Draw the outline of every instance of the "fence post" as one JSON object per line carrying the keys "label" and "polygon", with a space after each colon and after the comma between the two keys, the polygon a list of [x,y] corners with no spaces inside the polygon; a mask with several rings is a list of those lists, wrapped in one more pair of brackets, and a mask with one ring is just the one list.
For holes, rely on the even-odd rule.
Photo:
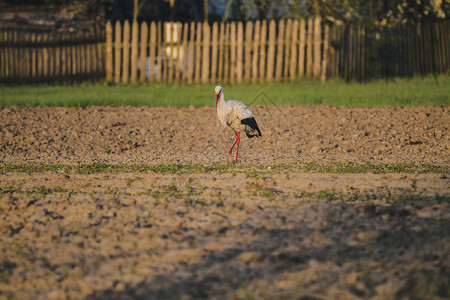
{"label": "fence post", "polygon": [[[12,48],[13,54],[13,67],[12,69],[14,76],[15,79],[20,78],[20,65],[19,60],[20,56],[18,47],[14,47]],[[46,58],[46,72],[44,77],[47,79],[49,71],[48,64],[49,66],[49,55],[50,47],[48,47],[48,41],[50,37],[47,33],[46,35],[46,40],[47,44],[44,49],[45,50]],[[13,37],[13,44],[16,44],[18,41],[18,32],[14,30],[12,33]]]}
{"label": "fence post", "polygon": [[289,70],[290,76],[290,80],[293,81],[295,80],[297,61],[297,44],[298,28],[299,24],[297,19],[293,21],[292,33],[291,52],[290,71]]}
{"label": "fence post", "polygon": [[[6,66],[5,74],[7,78],[12,78],[14,73],[13,72],[13,64],[12,66],[13,60],[13,52],[11,45],[13,44],[12,35],[12,31],[7,29],[6,28],[4,33],[5,41],[8,45],[5,48],[5,68]],[[42,57],[42,47],[39,48],[40,53],[39,57]],[[41,33],[39,36],[39,43],[41,39]],[[38,61],[42,64],[42,58]]]}
{"label": "fence post", "polygon": [[224,45],[225,27],[225,23],[222,22],[223,23],[220,23],[219,34],[218,38],[219,46],[218,68],[217,81],[220,82],[223,80],[224,59]]}
{"label": "fence post", "polygon": [[[4,78],[10,78],[10,60],[11,62],[10,53],[10,47],[8,46],[6,46],[1,48],[3,52],[3,61],[2,65],[4,65],[4,69],[3,74]],[[3,30],[3,41],[8,44],[10,35],[8,34],[8,30],[4,29]]]}
{"label": "fence post", "polygon": [[155,65],[156,45],[156,26],[155,22],[151,22],[150,25],[150,31],[149,52],[149,74],[148,81],[152,82],[154,80],[155,72]]}
{"label": "fence post", "polygon": [[7,78],[6,74],[7,74],[6,68],[7,68],[6,62],[7,58],[6,57],[6,42],[5,31],[2,27],[0,30],[0,42],[5,43],[5,46],[1,47],[0,48],[0,78],[5,79]]}
{"label": "fence post", "polygon": [[188,68],[188,72],[187,83],[190,84],[193,82],[194,66],[194,49],[195,29],[195,24],[196,23],[192,22],[190,24],[190,31],[189,50]]}
{"label": "fence post", "polygon": [[[84,73],[90,73],[92,69],[92,60],[93,56],[92,49],[92,44],[90,43],[88,43],[84,45],[84,49],[85,59],[83,60],[85,64],[85,69]],[[57,75],[57,66],[58,60],[56,60],[54,66],[54,75]],[[89,34],[85,32],[84,37],[85,41],[89,39]],[[57,51],[57,48],[54,49]]]}
{"label": "fence post", "polygon": [[233,83],[235,82],[236,74],[236,24],[237,23],[233,22],[230,25],[230,80],[229,82]]}
{"label": "fence post", "polygon": [[197,32],[196,45],[195,62],[196,60],[195,67],[195,83],[200,83],[200,79],[201,79],[200,75],[201,69],[201,54],[202,34],[202,23],[200,22],[198,23],[197,24]]}
{"label": "fence post", "polygon": [[450,22],[446,21],[440,22],[441,39],[440,41],[442,46],[444,62],[444,67],[443,72],[448,74],[450,71],[450,36],[449,38],[450,32]]}
{"label": "fence post", "polygon": [[280,20],[279,25],[278,32],[277,53],[276,63],[275,66],[277,66],[275,72],[275,81],[277,82],[281,81],[282,70],[283,60],[283,51],[284,31],[284,20]]}
{"label": "fence post", "polygon": [[[86,43],[85,43],[81,45],[82,53],[82,61],[81,59],[82,65],[82,75],[81,79],[84,79],[84,75],[89,72],[90,64],[90,45]],[[88,33],[84,33],[83,35],[82,33],[82,39],[86,41],[88,36]],[[54,62],[52,62],[52,67],[51,65],[52,73],[52,78],[54,75],[54,71],[55,73],[54,66]]]}
{"label": "fence post", "polygon": [[224,44],[224,73],[223,78],[224,82],[229,82],[229,69],[230,65],[229,61],[230,43],[230,23],[225,23]]}
{"label": "fence post", "polygon": [[299,49],[298,62],[298,74],[299,78],[303,78],[305,73],[305,46],[306,30],[306,26],[305,19],[301,19],[300,22],[300,29],[299,27],[300,33]]}
{"label": "fence post", "polygon": [[242,83],[243,71],[243,24],[242,22],[238,22],[237,29],[237,74],[236,79],[238,83]]}
{"label": "fence post", "polygon": [[172,83],[173,75],[173,59],[175,47],[175,39],[176,23],[172,22],[167,22],[165,23],[164,24],[164,38],[163,42],[164,48],[164,55],[167,56],[164,61],[165,63],[165,74],[166,82],[168,83]]}
{"label": "fence post", "polygon": [[180,77],[180,63],[182,59],[182,34],[183,26],[181,22],[177,22],[176,24],[177,28],[176,37],[176,46],[174,47],[176,52],[175,67],[175,81],[179,81]]}
{"label": "fence post", "polygon": [[[14,50],[16,55],[15,61],[16,65],[16,79],[20,82],[23,76],[23,70],[24,60],[23,53],[23,49],[16,46]],[[23,41],[23,33],[15,31],[16,38],[15,40],[15,44],[20,44],[22,39]],[[49,47],[49,51],[52,51],[51,47]],[[49,58],[53,57],[49,54]]]}
{"label": "fence post", "polygon": [[209,82],[210,60],[210,36],[211,32],[209,24],[205,21],[203,24],[203,40],[204,40],[203,44],[202,65],[202,83],[207,83]]}
{"label": "fence post", "polygon": [[268,82],[272,81],[273,77],[274,66],[275,60],[275,48],[276,28],[276,24],[274,20],[271,20],[269,24],[269,38],[268,47],[267,66],[266,79]]}
{"label": "fence post", "polygon": [[265,74],[266,68],[265,70],[266,64],[266,54],[267,34],[267,21],[263,19],[261,26],[260,50],[259,57],[259,83],[263,83],[265,79]]}
{"label": "fence post", "polygon": [[[91,78],[92,74],[97,71],[96,64],[99,59],[97,56],[96,50],[96,46],[94,42],[94,41],[96,39],[96,35],[94,31],[94,33],[90,33],[88,34],[88,38],[90,41],[88,45],[88,50],[89,48],[88,55],[89,56],[88,63],[89,77]],[[58,52],[61,50],[58,48],[56,49],[57,53],[57,55],[58,63],[56,71],[58,76],[60,72],[59,69],[59,63],[60,59],[58,59],[60,54]]]}
{"label": "fence post", "polygon": [[284,61],[283,76],[283,80],[288,78],[289,65],[290,59],[291,38],[292,20],[288,19],[286,23],[286,28],[285,37],[284,42],[285,40],[285,47],[284,52],[285,50]]}
{"label": "fence post", "polygon": [[102,33],[97,30],[96,33],[96,44],[94,47],[96,55],[96,70],[95,72],[96,76],[101,76],[100,74],[106,73],[105,66],[106,65],[105,54],[103,50],[102,43],[98,41],[98,36],[102,37]]}
{"label": "fence post", "polygon": [[[19,57],[18,55],[19,61],[19,81],[21,81],[23,80],[25,76],[26,56],[25,49],[21,47],[18,50]],[[21,32],[18,36],[19,38],[17,42],[20,43],[24,42],[26,38],[26,33]]]}
{"label": "fence post", "polygon": [[[46,34],[47,38],[47,44],[46,48],[47,56],[47,67],[46,69],[47,73],[45,77],[47,77],[46,83],[50,81],[49,80],[47,80],[53,76],[53,49],[49,46],[52,44],[53,40],[53,35],[49,34]],[[15,63],[17,64],[20,60],[19,59],[20,56],[17,47],[15,50],[17,55]],[[80,52],[81,57],[79,57],[81,66],[83,63],[85,58],[83,53]],[[20,77],[20,70],[18,67],[16,70],[16,77]],[[83,48],[82,44],[81,46],[80,44],[79,49]]]}
{"label": "fence post", "polygon": [[[365,25],[362,26],[361,45],[361,56],[362,54],[361,63],[361,79],[363,83],[365,80],[366,65],[367,57],[368,56],[366,52],[366,36]],[[411,50],[412,49],[408,49],[408,58],[410,58]]]}
{"label": "fence post", "polygon": [[444,54],[446,54],[445,58],[446,64],[445,72],[448,74],[450,73],[450,21],[447,20],[441,24],[443,34],[442,36],[443,40],[443,44]]}
{"label": "fence post", "polygon": [[[56,71],[58,76],[58,80],[61,80],[65,68],[64,63],[64,52],[63,37],[61,33],[57,35],[57,37],[58,43],[56,53],[57,65],[57,69]],[[92,59],[92,64],[94,67],[97,62],[95,55]],[[30,57],[27,58],[29,64],[30,60]]]}
{"label": "fence post", "polygon": [[[354,72],[356,80],[361,81],[361,62],[360,64],[361,56],[361,40],[362,30],[361,25],[358,25],[354,43],[356,47],[354,64],[355,65]],[[405,52],[399,60],[400,65],[404,64],[403,63],[403,57],[407,55]],[[400,41],[399,45],[401,45],[401,39],[402,39],[401,34],[397,36],[397,39],[400,39]]]}
{"label": "fence post", "polygon": [[310,18],[308,21],[307,33],[308,33],[307,37],[306,56],[306,80],[310,80],[312,75],[313,57],[312,52],[313,32],[313,20]]}
{"label": "fence post", "polygon": [[218,23],[214,21],[212,29],[212,41],[211,46],[212,44],[211,63],[211,82],[216,82],[217,66],[218,37]]}
{"label": "fence post", "polygon": [[187,48],[188,39],[188,35],[189,23],[185,23],[184,25],[183,23],[183,30],[182,57],[179,63],[180,64],[181,72],[181,82],[185,82],[187,79],[186,63],[188,55]]}
{"label": "fence post", "polygon": [[119,84],[120,80],[121,60],[121,50],[122,42],[121,44],[122,38],[121,39],[122,32],[121,25],[120,21],[116,21],[115,30],[115,34],[114,53],[115,51],[114,59],[115,63],[114,64],[114,82]]}
{"label": "fence post", "polygon": [[[90,65],[91,61],[89,60],[91,59],[90,54],[90,43],[86,43],[82,44],[82,51],[84,58],[82,59],[83,67],[83,74],[85,74],[89,72],[91,66]],[[87,32],[83,34],[82,37],[84,41],[88,40],[88,34]],[[54,62],[52,68],[53,69],[52,73],[53,75],[55,71],[54,68]]]}
{"label": "fence post", "polygon": [[[77,49],[77,54],[78,52],[77,59],[78,71],[80,76],[78,76],[79,79],[84,72],[85,70],[85,65],[84,63],[85,59],[85,55],[84,46],[80,44],[78,44]],[[81,32],[77,35],[80,40],[83,36],[83,33],[82,34]]]}
{"label": "fence post", "polygon": [[252,68],[252,83],[256,83],[257,82],[258,74],[258,58],[259,54],[258,49],[259,45],[260,29],[260,21],[256,21],[255,24],[254,36],[253,43],[253,49]]}
{"label": "fence post", "polygon": [[140,82],[144,82],[146,81],[146,77],[147,55],[148,35],[148,26],[146,22],[142,22],[141,24],[141,28],[140,49],[140,73],[139,80]]}
{"label": "fence post", "polygon": [[[78,53],[78,47],[74,44],[72,44],[72,46],[70,50],[71,57],[72,73],[72,77],[74,77],[79,73],[77,51]],[[44,71],[44,60],[43,62],[44,56],[44,52],[42,49],[40,52],[40,56],[41,64],[39,68],[40,70],[41,76]],[[75,35],[71,37],[72,41],[76,40],[77,35]],[[42,33],[41,36],[41,41],[45,40],[44,39],[44,35]]]}
{"label": "fence post", "polygon": [[323,57],[321,75],[321,80],[323,83],[326,79],[327,67],[328,60],[329,54],[328,56],[329,42],[329,26],[327,23],[325,26],[324,38]]}
{"label": "fence post", "polygon": [[439,32],[439,24],[435,22],[434,27],[435,39],[435,43],[436,63],[437,68],[436,69],[437,72],[442,72],[442,68],[444,63],[442,57],[441,49],[440,44],[441,44]]}
{"label": "fence post", "polygon": [[[43,48],[43,77],[46,78],[48,77],[48,48],[49,47],[45,46]],[[48,38],[49,38],[48,34],[43,34],[43,41],[44,43],[48,43]],[[15,69],[14,75],[17,76],[17,72]],[[16,62],[16,57],[14,57],[15,59]]]}
{"label": "fence post", "polygon": [[[65,46],[62,49],[62,59],[61,57],[62,63],[62,77],[65,81],[66,77],[70,74],[70,48],[71,47],[67,46],[66,42],[68,38],[66,34],[62,34],[62,39],[61,39]],[[31,73],[32,79],[35,77],[36,73],[36,48],[32,47],[32,59],[31,57],[32,68]],[[32,36],[32,41],[36,41],[36,36],[34,33]]]}
{"label": "fence post", "polygon": [[[83,46],[82,45],[84,57],[83,62],[83,66],[84,70],[82,79],[87,78],[84,76],[86,76],[91,72],[92,68],[92,48],[92,44],[88,42],[88,43],[85,42]],[[52,77],[56,76],[57,75],[58,65],[58,60],[54,60],[56,59],[58,54],[56,53],[58,49],[57,47],[51,47],[53,48],[52,55],[54,59],[53,58],[52,69]],[[89,33],[85,32],[83,35],[84,42],[89,40]],[[53,39],[54,41],[56,37],[58,36],[54,34]]]}
{"label": "fence post", "polygon": [[334,61],[334,67],[333,76],[338,77],[339,77],[340,73],[340,67],[342,63],[341,55],[342,51],[343,40],[342,35],[343,30],[342,29],[343,26],[337,25],[333,25],[334,33],[333,37],[334,41],[334,43],[338,46],[335,48],[333,43]]}
{"label": "fence post", "polygon": [[162,65],[163,63],[164,51],[162,45],[162,23],[160,20],[156,25],[156,32],[157,30],[156,38],[157,36],[156,45],[155,59],[156,61],[156,80],[157,82],[161,82],[163,74],[162,75],[163,69]]}
{"label": "fence post", "polygon": [[[354,68],[353,70],[354,78],[359,81],[361,72],[360,66],[359,62],[361,58],[361,49],[360,45],[361,31],[361,25],[358,25],[358,26],[355,31],[355,37],[353,42],[355,49],[355,59],[353,63]],[[401,33],[397,34],[397,38],[399,41],[397,44],[397,50],[398,48],[401,52]],[[399,71],[401,72],[403,61],[402,57],[398,57]]]}
{"label": "fence post", "polygon": [[251,70],[252,52],[251,54],[252,48],[252,42],[253,28],[253,24],[250,20],[246,22],[245,35],[245,61],[244,74],[244,78],[245,82],[250,82],[251,76]]}
{"label": "fence post", "polygon": [[112,62],[113,58],[112,51],[112,26],[110,21],[108,21],[106,25],[106,64],[105,68],[106,72],[106,80],[107,82],[111,82],[113,77],[112,76]]}
{"label": "fence post", "polygon": [[124,24],[123,31],[123,51],[122,72],[122,83],[127,83],[129,82],[129,78],[130,50],[130,25],[127,19]]}
{"label": "fence post", "polygon": [[322,42],[321,35],[321,21],[320,17],[316,17],[314,23],[314,55],[313,62],[314,66],[313,70],[314,76],[315,79],[319,79],[320,77],[321,55],[321,40]]}
{"label": "fence post", "polygon": [[[6,78],[5,73],[5,46],[1,47],[0,48],[0,77],[1,79],[5,79]],[[4,29],[2,28],[0,28],[0,43],[5,43],[4,34]]]}
{"label": "fence post", "polygon": [[[71,72],[72,76],[76,75],[78,71],[77,70],[77,61],[76,52],[77,48],[73,43],[70,49],[70,54],[69,58],[71,66]],[[43,69],[43,52],[41,49],[38,54],[39,65],[38,66],[38,73],[42,75]],[[43,34],[40,34],[39,37],[40,41],[44,40],[43,39]],[[73,36],[72,38],[71,36],[70,40],[74,40]]]}
{"label": "fence post", "polygon": [[[18,47],[14,47],[13,49],[14,53],[14,62],[15,80],[20,79],[21,71],[21,62],[22,58],[21,57],[21,53],[19,53],[20,49]],[[20,37],[19,33],[15,30],[13,31],[14,41],[14,45],[18,43],[20,38]],[[48,46],[47,51],[50,51],[50,47],[49,48]],[[50,57],[50,56],[51,55],[47,56]]]}
{"label": "fence post", "polygon": [[[31,49],[31,79],[34,79],[36,75],[36,50],[33,46],[29,49]],[[34,45],[36,40],[36,35],[37,34],[33,33],[31,35],[31,41],[32,45]],[[64,55],[62,59],[63,65],[64,67],[66,62],[65,59],[66,59]],[[2,65],[4,65],[4,57],[2,60]],[[66,73],[66,69],[62,69],[64,70],[64,76]],[[4,56],[4,51],[3,54]]]}
{"label": "fence post", "polygon": [[[30,67],[30,48],[28,47],[23,49],[25,53],[23,54],[25,62],[23,66],[23,74],[24,80],[29,79],[30,75],[30,71],[29,73]],[[59,67],[60,60],[59,58],[60,46],[57,46],[56,51],[56,61],[58,64]],[[30,41],[30,33],[26,33],[24,42],[27,43]],[[57,71],[57,75],[59,75],[58,69]]]}

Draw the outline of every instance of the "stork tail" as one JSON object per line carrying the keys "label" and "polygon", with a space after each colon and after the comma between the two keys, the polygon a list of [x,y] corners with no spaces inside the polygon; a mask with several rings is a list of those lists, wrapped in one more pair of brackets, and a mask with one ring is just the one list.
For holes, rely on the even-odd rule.
{"label": "stork tail", "polygon": [[241,120],[241,123],[244,125],[245,129],[246,130],[244,130],[248,138],[251,138],[255,136],[258,137],[262,136],[259,128],[257,124],[255,119],[252,117],[253,118],[248,118]]}

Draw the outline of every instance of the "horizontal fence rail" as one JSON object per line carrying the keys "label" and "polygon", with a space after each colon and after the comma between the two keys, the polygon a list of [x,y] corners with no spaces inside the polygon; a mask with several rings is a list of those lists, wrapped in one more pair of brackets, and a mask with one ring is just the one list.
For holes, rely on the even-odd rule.
{"label": "horizontal fence rail", "polygon": [[65,34],[61,33],[55,34],[12,29],[0,29],[0,83],[12,84],[67,81],[100,80],[118,83],[156,82],[213,83],[237,83],[244,82],[255,83],[289,81],[300,79],[313,80],[324,80],[338,77],[350,81],[354,80],[364,82],[372,79],[434,74],[450,74],[450,21],[446,20],[412,26],[380,27],[369,27],[361,25],[331,25],[321,22],[321,18],[292,20],[219,23],[203,23],[153,22],[149,23],[107,22],[105,30],[88,33]]}
{"label": "horizontal fence rail", "polygon": [[0,29],[0,81],[4,83],[23,83],[64,82],[104,79],[105,73],[104,50],[102,46],[105,41],[105,33],[100,31],[89,33],[68,34],[64,33],[53,33],[33,32],[28,30],[6,29]]}
{"label": "horizontal fence rail", "polygon": [[275,21],[238,22],[224,23],[185,23],[163,22],[141,23],[117,22],[113,25],[108,21],[106,28],[106,80],[112,82],[132,83],[157,81],[170,83],[175,82],[198,83],[219,82],[224,83],[257,82],[294,80],[299,77],[326,80],[329,27],[322,24],[320,18],[306,20],[281,20],[277,25]]}

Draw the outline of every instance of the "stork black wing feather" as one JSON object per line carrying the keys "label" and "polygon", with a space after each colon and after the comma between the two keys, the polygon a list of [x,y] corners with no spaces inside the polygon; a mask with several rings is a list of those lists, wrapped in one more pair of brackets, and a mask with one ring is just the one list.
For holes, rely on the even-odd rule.
{"label": "stork black wing feather", "polygon": [[255,137],[253,136],[259,137],[261,136],[261,132],[254,118],[247,118],[242,120],[241,119],[241,123],[250,127],[250,130],[245,130],[246,133],[248,138],[250,138]]}

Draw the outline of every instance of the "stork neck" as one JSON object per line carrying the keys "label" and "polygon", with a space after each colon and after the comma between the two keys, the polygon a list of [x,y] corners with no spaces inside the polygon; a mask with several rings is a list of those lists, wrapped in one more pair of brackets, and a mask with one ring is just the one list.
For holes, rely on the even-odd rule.
{"label": "stork neck", "polygon": [[223,92],[216,100],[216,109],[219,105],[220,104],[224,102],[224,97]]}

